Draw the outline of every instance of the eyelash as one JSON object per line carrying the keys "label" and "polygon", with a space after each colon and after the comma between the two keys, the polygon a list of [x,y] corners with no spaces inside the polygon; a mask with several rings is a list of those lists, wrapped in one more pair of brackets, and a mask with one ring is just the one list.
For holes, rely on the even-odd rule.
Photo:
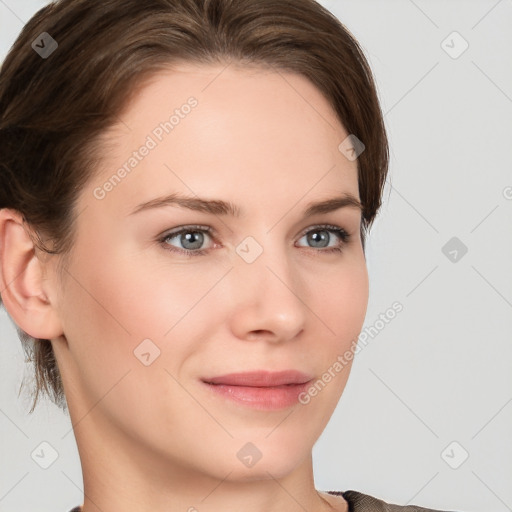
{"label": "eyelash", "polygon": [[[197,256],[206,255],[211,249],[188,250],[177,248],[166,243],[167,240],[174,238],[184,233],[197,232],[205,232],[212,236],[213,231],[211,227],[190,225],[166,234],[158,240],[164,247],[164,249],[173,252],[180,253],[189,258]],[[320,231],[325,230],[336,234],[341,240],[340,245],[339,246],[326,249],[318,249],[317,252],[330,253],[341,253],[343,250],[343,246],[347,244],[351,236],[345,229],[332,225],[317,225],[309,228],[301,233],[301,238],[313,231]]]}

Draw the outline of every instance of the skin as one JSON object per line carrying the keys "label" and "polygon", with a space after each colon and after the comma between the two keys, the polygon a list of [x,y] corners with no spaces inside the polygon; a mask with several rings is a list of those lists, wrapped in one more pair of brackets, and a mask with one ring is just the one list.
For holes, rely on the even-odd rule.
{"label": "skin", "polygon": [[[159,74],[137,94],[108,135],[111,145],[97,176],[83,190],[78,199],[77,237],[62,279],[55,270],[60,256],[45,256],[35,249],[17,212],[0,209],[1,282],[2,298],[12,319],[33,337],[50,339],[58,361],[80,455],[84,479],[84,512],[197,510],[203,512],[244,510],[248,512],[348,510],[346,500],[315,490],[312,466],[312,447],[324,429],[341,396],[350,371],[350,363],[308,403],[266,412],[226,400],[207,389],[199,378],[241,371],[296,369],[320,378],[361,332],[368,301],[368,274],[360,237],[361,211],[348,207],[307,218],[302,215],[307,204],[347,192],[358,198],[357,161],[349,161],[337,148],[348,135],[325,98],[306,78],[292,73],[236,66],[184,64]],[[199,104],[102,200],[94,198],[94,189],[105,183],[152,131],[192,95]],[[172,191],[233,202],[246,212],[241,218],[197,212],[170,205],[129,215],[140,204]],[[193,224],[213,227],[215,234],[204,234],[202,247],[210,252],[189,258],[168,249],[192,247],[178,236],[161,243],[158,239],[171,229]],[[342,244],[342,253],[328,253],[303,235],[314,224],[330,224],[344,228],[351,236],[345,244],[332,232],[328,249]],[[148,337],[160,350],[160,355],[147,367],[132,352]],[[248,264],[235,250],[250,235],[264,250],[254,262]],[[249,441],[263,454],[260,460],[249,469],[235,455]]]}

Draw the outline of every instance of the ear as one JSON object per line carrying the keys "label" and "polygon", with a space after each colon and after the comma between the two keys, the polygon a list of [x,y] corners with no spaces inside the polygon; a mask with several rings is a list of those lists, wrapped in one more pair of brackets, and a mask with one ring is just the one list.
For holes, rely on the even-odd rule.
{"label": "ear", "polygon": [[44,265],[36,254],[36,247],[29,235],[22,216],[18,211],[2,207],[0,211],[0,293],[3,304],[15,324],[32,337],[51,340],[58,337],[63,333],[61,323],[54,306],[50,301],[43,285],[49,287],[47,282],[44,278]]}

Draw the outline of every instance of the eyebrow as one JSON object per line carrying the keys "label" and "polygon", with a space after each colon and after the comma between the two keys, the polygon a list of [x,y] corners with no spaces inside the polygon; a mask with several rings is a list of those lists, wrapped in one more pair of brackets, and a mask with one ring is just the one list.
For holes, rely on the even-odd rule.
{"label": "eyebrow", "polygon": [[[236,205],[231,202],[217,199],[207,199],[196,197],[188,197],[174,193],[165,196],[159,197],[138,205],[129,215],[133,215],[142,211],[169,206],[176,206],[195,211],[207,213],[215,215],[227,215],[240,218],[243,214],[242,210]],[[328,213],[343,208],[354,208],[363,211],[363,206],[357,198],[349,193],[343,193],[342,195],[317,202],[308,203],[304,212],[304,217],[310,217],[315,215]]]}

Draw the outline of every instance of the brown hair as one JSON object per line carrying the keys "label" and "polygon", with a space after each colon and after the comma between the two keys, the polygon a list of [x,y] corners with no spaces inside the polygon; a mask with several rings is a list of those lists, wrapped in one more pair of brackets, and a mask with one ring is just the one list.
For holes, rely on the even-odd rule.
{"label": "brown hair", "polygon": [[[338,19],[314,0],[137,0],[58,0],[39,10],[24,27],[5,59],[0,72],[0,208],[11,208],[20,212],[33,233],[36,246],[48,253],[66,256],[72,247],[76,212],[74,208],[77,196],[93,176],[104,147],[105,130],[118,122],[118,116],[137,90],[159,70],[167,69],[174,62],[255,64],[298,73],[308,78],[325,96],[349,134],[354,134],[366,147],[358,158],[358,178],[360,198],[363,205],[361,236],[363,248],[366,234],[380,207],[389,161],[387,136],[370,67],[357,41]],[[33,338],[16,326],[25,351],[34,365],[36,385],[31,413],[36,406],[40,392],[45,392],[61,409],[67,407],[60,375],[50,341]],[[59,46],[44,59],[32,44],[50,41],[43,33],[49,34]],[[52,241],[53,248],[46,247],[43,238]]]}

